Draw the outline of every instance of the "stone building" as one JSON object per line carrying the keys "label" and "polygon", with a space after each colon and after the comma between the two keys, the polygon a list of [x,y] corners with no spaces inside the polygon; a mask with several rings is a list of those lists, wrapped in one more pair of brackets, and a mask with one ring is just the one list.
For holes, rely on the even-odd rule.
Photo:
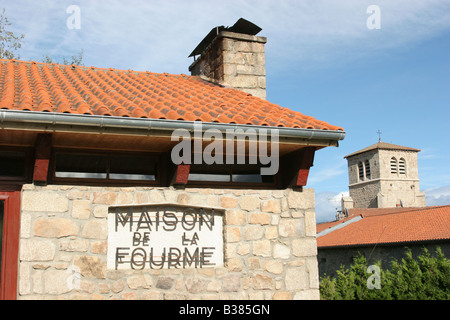
{"label": "stone building", "polygon": [[380,142],[346,156],[348,163],[349,187],[350,197],[343,198],[343,210],[354,208],[372,208],[407,207],[421,207],[425,206],[425,193],[420,191],[419,183],[418,164],[417,154],[421,150],[378,141]]}
{"label": "stone building", "polygon": [[432,255],[439,246],[447,257],[450,253],[450,206],[425,207],[425,193],[420,192],[417,155],[420,150],[379,141],[378,143],[346,156],[348,167],[350,197],[342,197],[342,209],[335,221],[317,224],[318,259],[320,276],[335,276],[341,265],[348,268],[359,253],[365,256],[370,265],[380,261],[384,268],[390,268],[391,260],[404,258],[406,248],[410,248],[414,256],[420,255],[425,247]]}
{"label": "stone building", "polygon": [[341,220],[318,224],[317,231],[318,259],[320,276],[336,276],[337,271],[342,266],[349,268],[358,254],[362,254],[367,260],[369,265],[381,262],[382,269],[390,269],[392,260],[396,259],[398,261],[405,257],[406,248],[410,249],[414,257],[418,257],[426,248],[431,255],[435,255],[437,248],[440,248],[445,257],[450,257],[450,206],[435,206],[415,208],[400,207],[390,208],[379,208],[349,209],[347,217]]}
{"label": "stone building", "polygon": [[319,299],[314,190],[307,188],[308,176],[316,151],[329,146],[336,146],[345,135],[344,129],[265,101],[264,38],[255,36],[259,28],[241,19],[235,26],[215,28],[216,33],[202,41],[193,66],[194,75],[179,75],[9,60],[0,60],[0,219],[2,228],[1,299]]}

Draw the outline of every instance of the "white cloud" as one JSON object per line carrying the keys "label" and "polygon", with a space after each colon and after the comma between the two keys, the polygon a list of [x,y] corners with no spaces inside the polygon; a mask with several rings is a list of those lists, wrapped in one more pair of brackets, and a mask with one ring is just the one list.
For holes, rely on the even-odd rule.
{"label": "white cloud", "polygon": [[425,190],[426,200],[426,205],[429,206],[450,205],[450,186],[441,186],[443,187],[438,187],[430,189]]}
{"label": "white cloud", "polygon": [[341,209],[341,200],[343,196],[350,196],[348,191],[338,193],[328,192],[321,192],[317,193],[315,198],[316,202],[316,208],[315,206],[316,214],[316,222],[323,222],[334,221],[336,216],[337,211]]}
{"label": "white cloud", "polygon": [[66,8],[75,2],[70,0],[60,1],[42,1],[20,0],[5,3],[8,16],[18,30],[26,35],[22,57],[39,59],[45,53],[71,55],[84,48],[86,63],[101,66],[175,73],[188,72],[187,68],[190,62],[187,57],[190,52],[213,27],[220,25],[231,26],[238,18],[243,17],[262,27],[261,35],[268,37],[267,56],[273,69],[281,67],[331,65],[340,63],[381,50],[404,46],[416,42],[450,27],[450,2],[443,0],[404,0],[396,1],[380,0],[376,1],[381,10],[381,30],[369,30],[366,26],[367,15],[366,10],[374,1],[301,1],[295,0],[274,1],[270,0],[252,1],[235,0],[223,1],[198,0],[194,1],[139,0],[121,1],[116,0],[76,1],[81,9],[81,30],[68,30],[66,26]]}

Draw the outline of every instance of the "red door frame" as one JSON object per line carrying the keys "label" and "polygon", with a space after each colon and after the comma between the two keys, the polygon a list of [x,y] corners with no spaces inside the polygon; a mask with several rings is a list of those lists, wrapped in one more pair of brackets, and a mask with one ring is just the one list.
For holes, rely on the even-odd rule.
{"label": "red door frame", "polygon": [[0,200],[4,201],[3,244],[2,250],[1,283],[0,300],[16,300],[17,298],[18,261],[19,239],[20,225],[20,205],[21,191],[13,191],[11,192],[0,192]]}

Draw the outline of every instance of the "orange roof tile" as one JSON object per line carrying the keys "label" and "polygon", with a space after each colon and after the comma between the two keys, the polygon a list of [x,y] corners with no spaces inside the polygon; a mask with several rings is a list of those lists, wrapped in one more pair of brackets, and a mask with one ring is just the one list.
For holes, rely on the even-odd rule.
{"label": "orange roof tile", "polygon": [[[367,245],[389,243],[395,243],[450,239],[450,206],[438,206],[434,207],[412,208],[370,209],[352,209],[356,210],[353,214],[350,212],[349,217],[346,221],[354,219],[354,222],[323,235],[318,235],[317,241],[318,247],[352,246],[361,245]],[[339,221],[334,223],[330,223],[317,229],[318,232],[325,231],[331,227],[338,226],[343,221]],[[354,218],[361,217],[360,221]]]}
{"label": "orange roof tile", "polygon": [[238,90],[227,88],[207,82],[196,76],[164,74],[89,67],[71,66],[0,59],[0,109],[21,110],[127,117],[212,122],[256,125],[337,131],[343,129],[272,103]]}

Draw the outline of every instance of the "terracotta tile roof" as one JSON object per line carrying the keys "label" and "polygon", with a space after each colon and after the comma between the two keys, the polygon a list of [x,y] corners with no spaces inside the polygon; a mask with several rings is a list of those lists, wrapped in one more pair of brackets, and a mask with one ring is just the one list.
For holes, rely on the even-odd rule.
{"label": "terracotta tile roof", "polygon": [[143,118],[228,123],[325,130],[343,130],[341,128],[263,100],[241,91],[224,87],[207,82],[196,76],[166,74],[109,69],[51,64],[0,59],[0,109],[22,110],[67,113],[102,115]]}
{"label": "terracotta tile roof", "polygon": [[377,149],[392,150],[400,150],[407,151],[420,152],[421,150],[413,148],[388,143],[384,142],[379,142],[370,146],[345,156],[344,158],[350,157],[361,153]]}
{"label": "terracotta tile roof", "polygon": [[[344,222],[351,222],[352,218],[355,221],[322,236],[318,235],[317,242],[319,247],[351,246],[380,244],[387,243],[398,243],[450,239],[450,206],[437,206],[435,207],[412,208],[370,209],[356,209],[350,210],[349,216],[345,221],[341,221],[317,225],[317,232],[325,231],[329,228],[338,226]],[[363,216],[360,220],[354,219]]]}
{"label": "terracotta tile roof", "polygon": [[316,225],[316,232],[319,233],[327,229],[337,226],[354,218],[362,215],[367,217],[368,216],[373,216],[377,215],[394,213],[398,213],[416,210],[422,210],[423,208],[399,207],[393,208],[356,208],[348,210],[348,216],[340,220],[320,223]]}

